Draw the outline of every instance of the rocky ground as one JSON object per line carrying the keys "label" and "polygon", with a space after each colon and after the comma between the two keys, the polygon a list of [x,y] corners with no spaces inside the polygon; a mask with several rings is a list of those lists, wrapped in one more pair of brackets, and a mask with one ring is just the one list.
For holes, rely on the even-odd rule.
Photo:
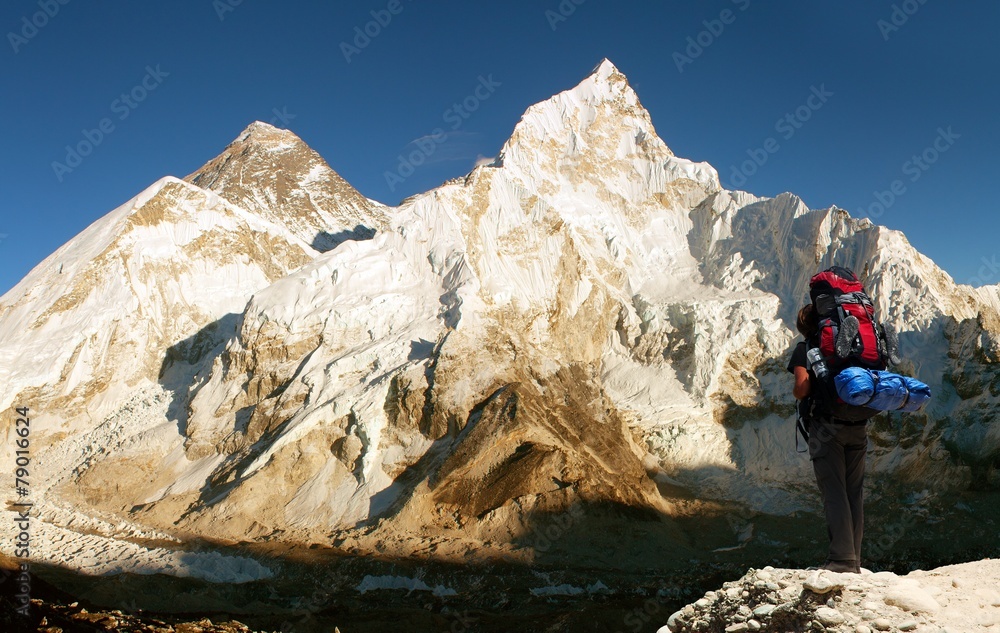
{"label": "rocky ground", "polygon": [[89,611],[75,603],[68,605],[51,604],[38,600],[32,600],[33,617],[23,618],[17,615],[6,616],[5,631],[18,631],[44,633],[94,632],[113,631],[131,633],[258,633],[236,620],[215,623],[209,618],[187,622],[168,622],[154,618],[127,614],[119,610],[107,611]]}
{"label": "rocky ground", "polygon": [[[703,632],[720,633],[792,632],[883,633],[941,633],[988,632],[1000,633],[1000,559],[989,559],[901,575],[888,572],[849,574],[768,567],[751,570],[737,581],[726,583],[673,614],[659,633]],[[134,633],[262,633],[281,630],[305,633],[338,631],[335,618],[278,616],[262,619],[260,614],[237,619],[230,615],[172,615],[92,606],[77,602],[36,578],[30,618],[22,618],[13,612],[13,598],[0,593],[0,632],[57,633],[119,631]],[[511,612],[474,609],[427,612],[418,625],[412,617],[423,609],[404,610],[405,604],[393,601],[398,621],[410,621],[409,630],[454,630],[490,632],[516,630],[560,633],[564,631],[653,631],[670,610],[662,610],[672,602],[665,596],[629,607],[600,593],[581,600],[590,606],[585,618],[572,616],[580,608],[558,600],[547,605],[519,605]],[[387,631],[386,620],[364,622],[355,616],[346,631]],[[545,611],[565,611],[560,617],[541,617]],[[686,593],[686,601],[699,594]],[[396,599],[409,596],[405,590]],[[392,611],[390,602],[382,606]]]}
{"label": "rocky ground", "polygon": [[39,578],[33,578],[31,589],[32,596],[28,616],[18,612],[21,603],[13,593],[16,588],[8,581],[6,568],[0,565],[0,633],[94,633],[110,631],[132,633],[267,633],[263,631],[257,631],[231,618],[173,617],[161,614],[151,615],[140,612],[127,612],[120,609],[87,607],[64,592]]}
{"label": "rocky ground", "polygon": [[707,592],[704,597],[674,613],[660,632],[673,633],[710,631],[728,633],[814,631],[866,633],[888,632],[947,633],[1000,630],[1000,560],[987,560],[938,568],[930,571],[914,571],[902,577],[890,572],[845,574],[766,567],[760,570],[751,570],[738,581],[725,583],[720,590]]}

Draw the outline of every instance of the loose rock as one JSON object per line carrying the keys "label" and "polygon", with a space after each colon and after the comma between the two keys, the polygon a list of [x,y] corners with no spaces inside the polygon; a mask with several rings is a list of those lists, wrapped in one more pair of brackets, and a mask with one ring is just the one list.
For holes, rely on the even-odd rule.
{"label": "loose rock", "polygon": [[825,626],[834,626],[843,623],[845,620],[844,616],[837,610],[827,607],[820,607],[816,609],[816,618]]}
{"label": "loose rock", "polygon": [[683,610],[680,610],[673,613],[668,619],[665,627],[661,627],[658,633],[665,633],[664,628],[671,632],[678,631],[684,614]]}
{"label": "loose rock", "polygon": [[821,571],[817,571],[802,583],[805,588],[818,594],[825,594],[835,590],[843,589],[844,583],[839,579],[839,574],[825,573]]}
{"label": "loose rock", "polygon": [[940,604],[916,582],[908,582],[889,589],[884,598],[885,603],[913,613],[936,613],[941,609]]}

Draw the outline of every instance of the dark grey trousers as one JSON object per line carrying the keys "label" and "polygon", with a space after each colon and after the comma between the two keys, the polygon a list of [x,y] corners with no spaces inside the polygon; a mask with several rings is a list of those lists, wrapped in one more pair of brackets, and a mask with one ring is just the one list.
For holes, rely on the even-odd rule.
{"label": "dark grey trousers", "polygon": [[814,421],[809,424],[810,437],[809,451],[823,501],[830,541],[829,560],[851,562],[856,566],[860,566],[864,522],[863,503],[863,488],[867,442],[866,424],[848,425],[833,423],[819,423]]}

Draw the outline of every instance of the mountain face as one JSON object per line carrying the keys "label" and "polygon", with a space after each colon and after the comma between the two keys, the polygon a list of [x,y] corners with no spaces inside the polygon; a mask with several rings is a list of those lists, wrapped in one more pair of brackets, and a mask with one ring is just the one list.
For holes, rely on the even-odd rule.
{"label": "mountain face", "polygon": [[44,404],[45,415],[68,422],[80,416],[93,419],[117,410],[126,391],[139,380],[155,380],[170,346],[225,316],[241,314],[249,295],[301,267],[318,253],[287,230],[231,204],[213,193],[168,176],[92,225],[45,260],[3,298],[0,304],[0,384],[0,400],[5,408],[15,402]]}
{"label": "mountain face", "polygon": [[[792,538],[798,516],[818,510],[810,464],[794,450],[792,396],[785,364],[795,342],[794,319],[812,273],[836,263],[856,270],[877,300],[878,313],[900,331],[905,371],[931,384],[935,398],[919,415],[881,416],[871,425],[870,498],[888,511],[947,512],[976,526],[969,539],[992,537],[974,494],[1000,487],[1000,428],[992,421],[1000,393],[1000,291],[958,285],[897,233],[836,208],[811,210],[792,194],[766,198],[722,189],[713,167],[673,156],[623,75],[605,60],[580,85],[528,109],[495,161],[390,210],[359,195],[293,134],[256,123],[186,182],[168,178],[98,222],[50,257],[0,301],[0,353],[6,406],[25,402],[40,412],[37,461],[50,476],[46,521],[70,543],[81,526],[115,537],[114,523],[139,533],[324,544],[349,553],[464,561],[492,559],[612,567],[681,564],[719,548],[756,547],[772,556]],[[54,544],[38,555],[59,557]]]}
{"label": "mountain face", "polygon": [[320,252],[325,252],[348,240],[367,239],[387,225],[386,207],[364,197],[328,166],[321,157],[293,133],[256,121],[248,127],[223,153],[186,178],[188,182],[215,192],[228,201],[248,211],[285,227]]}

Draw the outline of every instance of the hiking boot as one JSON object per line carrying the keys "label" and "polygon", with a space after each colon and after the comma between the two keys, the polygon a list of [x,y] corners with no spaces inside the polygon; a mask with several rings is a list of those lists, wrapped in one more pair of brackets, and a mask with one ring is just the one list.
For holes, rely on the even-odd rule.
{"label": "hiking boot", "polygon": [[842,320],[840,325],[835,343],[835,353],[840,358],[846,358],[850,355],[854,345],[854,342],[860,330],[860,323],[857,317],[853,315],[849,315]]}
{"label": "hiking boot", "polygon": [[857,564],[853,560],[847,561],[836,561],[830,560],[820,569],[841,573],[859,573]]}
{"label": "hiking boot", "polygon": [[898,335],[893,325],[888,323],[883,322],[882,325],[886,346],[886,350],[889,363],[893,365],[900,364]]}

